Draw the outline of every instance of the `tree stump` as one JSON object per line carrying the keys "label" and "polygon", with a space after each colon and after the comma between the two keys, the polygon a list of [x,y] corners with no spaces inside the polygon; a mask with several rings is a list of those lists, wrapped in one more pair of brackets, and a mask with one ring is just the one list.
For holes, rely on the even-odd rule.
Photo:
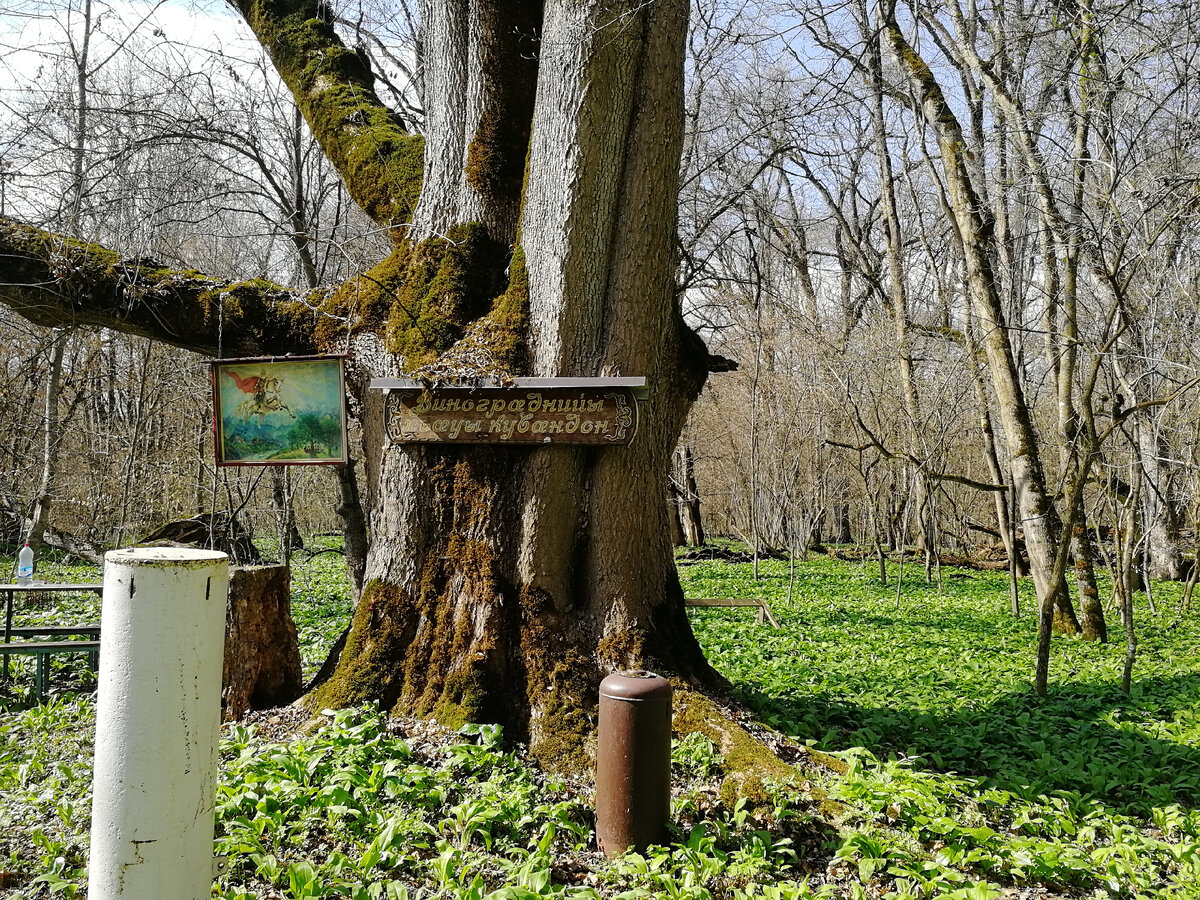
{"label": "tree stump", "polygon": [[303,683],[297,633],[290,611],[290,569],[286,566],[231,567],[226,623],[222,697],[223,719],[227,721],[240,719],[249,711],[287,704],[301,696]]}

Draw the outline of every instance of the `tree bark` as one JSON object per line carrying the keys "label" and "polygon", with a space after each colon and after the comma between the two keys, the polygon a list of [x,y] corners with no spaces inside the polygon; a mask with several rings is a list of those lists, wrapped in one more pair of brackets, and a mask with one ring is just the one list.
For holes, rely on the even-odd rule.
{"label": "tree bark", "polygon": [[[1078,465],[1080,452],[1081,422],[1075,399],[1076,378],[1078,363],[1078,303],[1081,230],[1077,221],[1070,226],[1068,243],[1065,248],[1061,286],[1061,320],[1057,328],[1053,321],[1047,329],[1047,349],[1056,383],[1059,436],[1061,441],[1060,460],[1065,472]],[[1107,626],[1097,584],[1083,498],[1081,492],[1071,513],[1075,523],[1069,538],[1082,617],[1082,634],[1085,640],[1107,642]],[[1072,208],[1082,215],[1088,168],[1088,136],[1090,128],[1090,116],[1085,102],[1083,113],[1075,116],[1075,135]],[[1044,257],[1047,276],[1047,317],[1053,320],[1059,300],[1056,243],[1052,224],[1047,220],[1043,226]],[[1086,97],[1090,78],[1085,73],[1080,89]],[[1043,210],[1051,207],[1051,197],[1042,196]]]}
{"label": "tree bark", "polygon": [[681,510],[682,496],[673,475],[667,493],[668,517],[668,525],[672,547],[681,547],[686,545],[681,518]]}
{"label": "tree bark", "polygon": [[61,422],[59,410],[64,354],[69,331],[63,329],[53,332],[50,354],[49,375],[45,390],[44,409],[42,426],[43,448],[43,469],[33,504],[29,528],[26,539],[36,556],[41,549],[49,523],[49,517],[53,499],[52,493],[57,480],[58,458],[58,447],[61,436]]}
{"label": "tree bark", "polygon": [[296,524],[293,503],[291,481],[286,467],[274,466],[271,471],[272,505],[274,509],[279,546],[279,560],[286,566],[290,565],[293,550],[304,549],[304,542]]}
{"label": "tree bark", "polygon": [[1134,429],[1140,461],[1141,475],[1145,482],[1143,493],[1143,519],[1145,532],[1147,563],[1145,577],[1156,580],[1179,581],[1183,579],[1183,558],[1178,539],[1178,515],[1173,505],[1166,468],[1162,461],[1164,455],[1159,438],[1159,430],[1151,415],[1143,411],[1134,415]]}
{"label": "tree bark", "polygon": [[290,611],[290,574],[287,565],[274,566],[234,567],[230,573],[222,688],[223,719],[238,720],[249,711],[287,704],[299,698],[303,683],[297,633]]}
{"label": "tree bark", "polygon": [[338,482],[339,502],[336,511],[343,522],[344,546],[348,576],[356,599],[361,595],[363,586],[370,543],[368,522],[362,503],[355,467],[357,462],[352,456],[344,466],[333,467]]}
{"label": "tree bark", "polygon": [[[983,344],[1009,449],[1010,468],[1017,493],[1020,516],[1040,608],[1040,628],[1077,633],[1080,629],[1062,577],[1055,577],[1055,558],[1060,522],[1048,492],[1029,406],[1025,399],[987,249],[994,232],[971,182],[961,126],[930,69],[906,40],[894,17],[885,22],[885,33],[892,52],[905,73],[922,114],[939,141],[950,201],[965,260],[969,299],[980,322]],[[1045,673],[1040,665],[1037,678],[1039,691],[1045,691]]]}
{"label": "tree bark", "polygon": [[[995,431],[984,377],[980,369],[978,342],[975,333],[974,318],[968,310],[967,328],[964,335],[969,356],[974,391],[979,413],[980,433],[989,474],[994,484],[1005,484],[1006,480],[1002,472],[997,453]],[[1010,502],[1009,491],[995,491],[993,495],[998,531],[1010,561],[1010,568],[1014,579],[1029,574],[1028,567],[1019,547],[1009,510]]]}
{"label": "tree bark", "polygon": [[703,547],[706,542],[701,513],[701,504],[695,474],[692,452],[689,443],[682,443],[676,451],[676,478],[679,484],[678,513],[684,544],[690,547]]}
{"label": "tree bark", "polygon": [[[1041,234],[1043,267],[1047,307],[1043,321],[1046,337],[1046,360],[1055,389],[1060,463],[1063,472],[1078,472],[1082,453],[1081,419],[1075,400],[1078,351],[1078,338],[1076,318],[1078,283],[1078,229],[1072,230],[1072,244],[1063,249],[1065,257],[1061,278],[1059,271],[1059,248],[1049,224],[1044,222]],[[1081,493],[1073,510],[1067,510],[1075,524],[1062,539],[1068,543],[1074,564],[1075,579],[1082,617],[1081,632],[1085,640],[1107,642],[1107,629],[1093,565],[1093,550],[1088,531],[1086,514]],[[1084,139],[1077,128],[1076,147],[1077,158],[1083,154]],[[1076,177],[1077,193],[1082,191],[1082,175],[1077,166]]]}

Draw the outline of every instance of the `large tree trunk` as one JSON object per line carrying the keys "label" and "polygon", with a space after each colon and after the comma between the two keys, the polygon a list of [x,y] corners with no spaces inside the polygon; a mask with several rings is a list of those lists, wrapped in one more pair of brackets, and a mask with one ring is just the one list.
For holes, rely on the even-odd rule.
{"label": "large tree trunk", "polygon": [[[503,71],[461,67],[460,55],[528,56],[528,34],[500,18],[491,4],[474,2],[465,18],[455,3],[427,3],[431,46],[447,50],[428,54],[430,121],[467,116],[456,148],[443,135],[427,157],[426,189],[415,216],[419,227],[447,232],[473,217],[502,240],[519,231],[521,243],[510,266],[507,296],[528,292],[528,342],[521,369],[538,376],[645,375],[651,390],[635,442],[626,448],[441,447],[389,444],[383,432],[383,396],[364,393],[364,438],[368,451],[373,535],[363,595],[336,672],[318,692],[317,704],[348,704],[368,699],[449,722],[481,719],[501,722],[545,760],[577,763],[600,679],[612,669],[654,666],[700,680],[715,679],[690,631],[672,558],[663,497],[673,448],[704,374],[702,348],[689,341],[673,298],[675,187],[680,144],[682,40],[687,19],[686,2],[546,4],[534,103],[528,72],[505,82]],[[520,222],[522,179],[503,176],[526,153],[512,135],[528,135],[528,167]],[[478,111],[471,105],[476,94],[504,99]]]}

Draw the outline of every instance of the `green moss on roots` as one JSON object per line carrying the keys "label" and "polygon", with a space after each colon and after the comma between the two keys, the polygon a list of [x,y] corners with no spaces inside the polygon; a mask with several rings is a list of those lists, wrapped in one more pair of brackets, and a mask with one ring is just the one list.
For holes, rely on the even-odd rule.
{"label": "green moss on roots", "polygon": [[432,491],[429,512],[438,542],[424,557],[420,577],[412,595],[384,582],[372,581],[364,591],[338,669],[313,698],[313,704],[342,706],[376,698],[393,711],[433,717],[452,727],[471,721],[508,722],[514,688],[506,671],[505,640],[507,611],[501,599],[507,588],[498,570],[494,542],[488,535],[499,486],[506,482],[502,474],[511,470],[511,458],[485,459],[477,455],[455,459],[432,450],[426,476]]}
{"label": "green moss on roots", "polygon": [[[680,738],[693,733],[701,733],[721,751],[724,777],[720,790],[721,801],[731,808],[742,798],[752,806],[767,807],[773,804],[771,782],[794,781],[804,777],[799,769],[782,761],[771,748],[748,731],[710,698],[675,681],[673,733]],[[803,790],[820,809],[823,815],[836,820],[846,814],[845,804],[829,798],[826,791],[804,780]],[[825,768],[842,776],[849,768],[844,761],[806,746],[802,751],[809,762],[805,768]]]}
{"label": "green moss on roots", "polygon": [[593,763],[585,740],[594,730],[598,700],[598,688],[601,676],[595,660],[587,657],[570,637],[571,626],[556,615],[551,599],[539,590],[524,589],[521,596],[521,653],[526,668],[525,679],[530,695],[530,705],[534,712],[528,737],[530,752],[543,766],[553,771],[586,772]]}
{"label": "green moss on roots", "polygon": [[403,686],[395,657],[395,648],[406,646],[416,634],[417,617],[414,604],[399,588],[381,581],[372,581],[364,587],[342,655],[343,661],[352,660],[352,665],[339,665],[331,678],[314,693],[311,705],[314,709],[347,707],[378,699],[386,706],[391,706],[399,697]]}
{"label": "green moss on roots", "polygon": [[766,746],[735,722],[718,706],[705,696],[677,685],[674,704],[673,731],[680,736],[698,732],[714,743],[722,753],[722,767],[726,775],[721,787],[721,801],[731,808],[739,799],[745,799],[753,806],[764,806],[770,804],[770,794],[765,785],[765,780],[783,780],[798,777],[797,770],[783,762]]}
{"label": "green moss on roots", "polygon": [[505,615],[501,598],[504,588],[498,569],[494,544],[488,537],[489,518],[497,497],[496,463],[466,456],[455,461],[440,459],[428,473],[438,501],[435,511],[444,546],[427,556],[420,587],[422,613],[433,626],[430,640],[406,655],[403,666],[405,681],[411,686],[412,706],[420,714],[434,714],[442,723],[453,726],[482,719],[503,720],[496,692],[503,689],[501,639]]}

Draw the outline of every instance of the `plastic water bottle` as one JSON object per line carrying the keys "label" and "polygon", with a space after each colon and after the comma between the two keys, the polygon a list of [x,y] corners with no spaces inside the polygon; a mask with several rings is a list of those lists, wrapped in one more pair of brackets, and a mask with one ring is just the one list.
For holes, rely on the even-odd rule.
{"label": "plastic water bottle", "polygon": [[32,549],[27,542],[19,552],[18,557],[17,576],[16,583],[20,585],[26,585],[31,584],[33,580],[34,560],[34,554]]}

